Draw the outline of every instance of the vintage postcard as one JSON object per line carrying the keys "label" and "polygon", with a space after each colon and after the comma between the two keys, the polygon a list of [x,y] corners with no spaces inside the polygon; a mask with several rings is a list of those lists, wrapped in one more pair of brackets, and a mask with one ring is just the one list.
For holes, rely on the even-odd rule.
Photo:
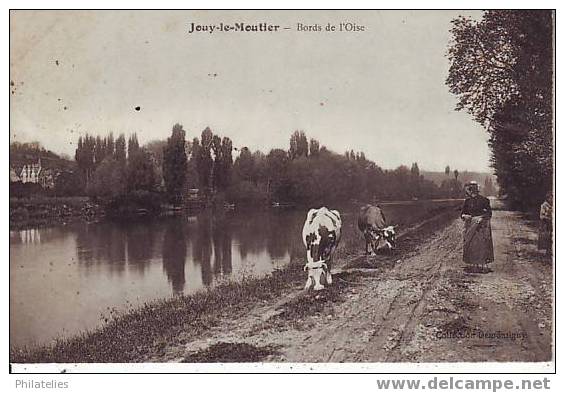
{"label": "vintage postcard", "polygon": [[551,10],[368,10],[358,11],[246,10],[10,10],[9,74],[9,266],[10,372],[341,372],[424,371],[549,372],[554,370],[554,105],[555,13]]}

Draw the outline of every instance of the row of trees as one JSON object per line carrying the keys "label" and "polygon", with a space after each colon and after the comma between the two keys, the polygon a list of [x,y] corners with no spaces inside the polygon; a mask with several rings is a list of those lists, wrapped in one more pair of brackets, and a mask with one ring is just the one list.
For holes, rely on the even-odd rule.
{"label": "row of trees", "polygon": [[[384,170],[366,158],[363,152],[347,151],[343,156],[330,151],[313,138],[309,140],[303,131],[296,131],[291,135],[288,150],[278,148],[270,150],[268,154],[258,151],[253,152],[246,147],[234,149],[229,138],[216,135],[207,127],[202,133],[200,139],[194,138],[189,149],[190,155],[188,170],[198,181],[192,185],[201,189],[208,197],[221,195],[228,200],[243,204],[252,204],[276,201],[300,204],[331,203],[351,200],[431,198],[461,195],[461,185],[456,179],[439,187],[421,175],[417,163],[413,163],[411,169],[403,165],[392,171]],[[233,150],[238,150],[239,154],[234,162],[232,156]]]}
{"label": "row of trees", "polygon": [[[218,199],[232,201],[242,205],[257,205],[275,201],[298,204],[337,203],[354,199],[366,201],[371,200],[452,197],[461,196],[462,188],[457,178],[444,181],[440,187],[422,176],[417,163],[413,163],[411,167],[401,166],[393,170],[384,170],[366,157],[363,152],[348,151],[342,155],[331,151],[314,139],[309,140],[303,131],[296,131],[291,135],[288,150],[278,148],[270,150],[268,154],[258,151],[253,152],[246,147],[237,150],[229,138],[215,134],[208,128],[190,142],[186,142],[186,133],[180,124],[175,124],[167,141],[153,141],[140,148],[135,133],[127,139],[121,134],[115,141],[110,133],[105,138],[88,136],[80,137],[76,153],[76,162],[89,195],[103,199],[125,201],[124,196],[158,192],[174,204],[180,204],[188,188],[198,188],[207,200]],[[234,150],[239,153],[234,161]]]}
{"label": "row of trees", "polygon": [[112,198],[127,192],[138,191],[155,191],[157,184],[157,180],[154,163],[152,157],[146,149],[140,147],[136,134],[130,135],[126,143],[125,135],[121,134],[115,141],[111,133],[104,137],[87,135],[79,137],[75,157],[80,177],[81,184],[89,195],[105,198]]}
{"label": "row of trees", "polygon": [[124,134],[119,135],[115,140],[111,133],[104,137],[87,135],[78,139],[75,156],[78,172],[78,185],[84,189],[87,194],[108,204],[110,213],[122,214],[141,208],[158,212],[161,204],[161,199],[158,193],[159,183],[156,163],[153,156],[146,148],[140,147],[136,134],[130,135],[127,140]]}
{"label": "row of trees", "polygon": [[461,183],[457,179],[457,171],[439,186],[421,174],[417,162],[409,167],[401,166],[393,170],[384,170],[366,158],[363,152],[347,151],[343,154],[334,153],[314,139],[308,139],[303,131],[297,131],[291,135],[288,149],[274,148],[266,154],[259,151],[252,152],[248,147],[234,148],[231,139],[213,133],[208,127],[190,142],[186,142],[186,133],[180,124],[175,124],[168,140],[152,141],[141,147],[135,133],[127,137],[122,133],[115,139],[111,133],[103,137],[88,135],[79,137],[73,163],[37,148],[11,146],[12,159],[26,162],[43,151],[42,158],[67,164],[58,166],[53,194],[65,196],[86,194],[119,208],[127,207],[131,209],[146,208],[158,209],[162,202],[168,201],[174,204],[181,204],[188,188],[197,188],[208,201],[225,200],[244,205],[263,204],[276,201],[297,204],[336,203],[356,199],[361,201],[395,199],[458,197],[462,195]]}
{"label": "row of trees", "polygon": [[456,109],[468,111],[490,134],[491,161],[502,192],[506,194],[514,207],[523,208],[538,206],[547,192],[552,190],[553,176],[553,33],[554,23],[552,10],[495,10],[486,12],[479,22],[462,16],[454,20],[451,31],[453,38],[447,53],[451,64],[446,84],[459,99]]}
{"label": "row of trees", "polygon": [[104,137],[87,135],[83,137],[79,137],[75,157],[80,176],[81,183],[86,191],[91,196],[120,204],[129,203],[135,205],[135,199],[143,205],[150,201],[151,207],[157,207],[161,200],[157,195],[165,194],[169,201],[176,204],[180,203],[185,189],[187,174],[187,145],[185,139],[185,132],[181,125],[177,124],[172,128],[172,133],[166,142],[156,141],[150,143],[146,146],[140,147],[136,133],[130,135],[126,142],[126,137],[122,133],[115,141],[111,133]]}

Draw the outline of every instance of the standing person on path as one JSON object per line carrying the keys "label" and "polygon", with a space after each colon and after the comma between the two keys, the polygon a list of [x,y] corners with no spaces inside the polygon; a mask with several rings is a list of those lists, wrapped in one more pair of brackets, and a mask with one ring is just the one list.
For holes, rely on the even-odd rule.
{"label": "standing person on path", "polygon": [[461,218],[465,221],[463,237],[464,241],[463,250],[463,262],[473,265],[475,271],[485,272],[487,264],[493,262],[494,258],[492,235],[490,221],[492,214],[489,199],[479,194],[479,187],[476,181],[471,181],[465,185],[466,198],[462,209]]}
{"label": "standing person on path", "polygon": [[538,239],[538,250],[546,250],[546,255],[550,257],[552,254],[552,201],[552,194],[550,190],[546,196],[545,200],[540,207],[540,211],[539,215],[540,219]]}

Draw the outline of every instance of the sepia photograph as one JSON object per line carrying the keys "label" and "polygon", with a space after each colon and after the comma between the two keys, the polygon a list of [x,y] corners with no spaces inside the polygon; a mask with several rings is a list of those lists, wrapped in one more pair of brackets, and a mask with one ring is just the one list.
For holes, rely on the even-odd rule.
{"label": "sepia photograph", "polygon": [[168,372],[380,372],[392,366],[396,370],[433,370],[552,372],[555,368],[555,211],[555,10],[11,10],[9,14],[9,364],[11,373]]}

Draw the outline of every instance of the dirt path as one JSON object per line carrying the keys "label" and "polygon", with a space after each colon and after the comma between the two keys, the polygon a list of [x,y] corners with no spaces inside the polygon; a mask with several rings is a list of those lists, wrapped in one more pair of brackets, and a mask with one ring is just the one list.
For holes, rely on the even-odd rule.
{"label": "dirt path", "polygon": [[467,272],[462,261],[461,221],[457,219],[433,234],[421,245],[400,257],[362,259],[364,268],[345,270],[336,276],[335,284],[327,290],[296,295],[291,293],[276,304],[259,305],[250,313],[239,319],[224,322],[200,340],[169,348],[154,361],[230,361],[229,352],[245,351],[246,361],[328,362],[547,361],[552,359],[552,265],[536,249],[536,231],[517,213],[495,209],[492,221],[495,255],[492,272],[481,274]]}

